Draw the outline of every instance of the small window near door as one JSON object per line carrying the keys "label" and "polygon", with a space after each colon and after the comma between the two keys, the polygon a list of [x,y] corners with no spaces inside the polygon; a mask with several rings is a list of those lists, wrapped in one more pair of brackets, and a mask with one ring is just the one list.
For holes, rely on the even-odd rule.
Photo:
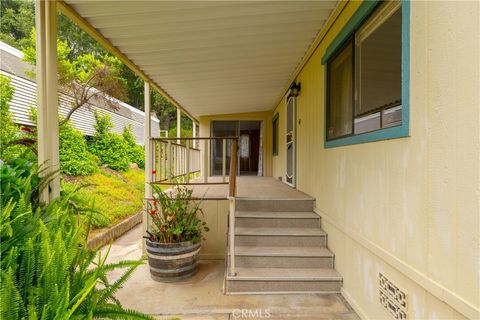
{"label": "small window near door", "polygon": [[402,14],[401,5],[399,1],[381,3],[373,12],[351,35],[337,51],[326,61],[327,73],[327,114],[326,140],[330,141],[396,126],[402,126],[402,76]]}
{"label": "small window near door", "polygon": [[276,113],[273,118],[272,121],[272,143],[273,155],[276,156],[278,155],[279,141],[279,115],[280,114]]}

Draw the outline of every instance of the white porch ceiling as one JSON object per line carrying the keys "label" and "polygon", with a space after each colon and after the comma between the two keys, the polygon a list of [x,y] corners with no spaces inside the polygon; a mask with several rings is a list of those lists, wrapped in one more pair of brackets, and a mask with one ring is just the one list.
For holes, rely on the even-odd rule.
{"label": "white porch ceiling", "polygon": [[172,97],[194,116],[260,111],[272,109],[295,70],[338,1],[114,1],[66,0],[66,2]]}

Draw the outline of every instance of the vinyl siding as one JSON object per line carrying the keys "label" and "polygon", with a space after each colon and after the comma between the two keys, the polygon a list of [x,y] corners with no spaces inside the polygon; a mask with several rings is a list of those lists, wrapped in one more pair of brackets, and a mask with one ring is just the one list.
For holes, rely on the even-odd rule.
{"label": "vinyl siding", "polygon": [[[125,126],[131,125],[134,136],[135,135],[137,143],[143,145],[144,141],[144,130],[143,128],[144,114],[141,110],[131,110],[135,108],[130,106],[126,107],[124,102],[120,102],[119,110],[109,110],[90,104],[81,108],[74,113],[71,118],[71,122],[75,128],[79,130],[88,136],[94,135],[94,127],[95,121],[94,114],[95,110],[110,116],[114,126],[112,131],[121,135]],[[10,111],[13,113],[14,121],[19,124],[29,126],[33,126],[37,125],[30,119],[30,111],[32,107],[36,109],[36,83],[23,77],[19,76],[0,70],[1,74],[10,78],[13,86],[15,90],[10,105]],[[59,93],[59,116],[66,116],[74,99],[66,94]],[[159,121],[152,117],[152,134],[155,138],[159,136]]]}
{"label": "vinyl siding", "polygon": [[[316,212],[322,216],[322,225],[329,236],[329,247],[335,253],[336,269],[344,276],[343,294],[362,317],[373,319],[389,318],[378,301],[378,275],[381,271],[408,293],[409,319],[458,319],[479,317],[480,285],[479,267],[480,255],[480,160],[479,39],[478,31],[480,11],[478,2],[411,2],[410,41],[410,137],[325,149],[324,144],[324,68],[321,61],[326,49],[362,2],[350,1],[346,6],[296,78],[303,87],[297,101],[297,188],[316,198]],[[271,113],[280,115],[279,155],[272,158],[273,176],[285,176],[285,99],[282,99]]]}

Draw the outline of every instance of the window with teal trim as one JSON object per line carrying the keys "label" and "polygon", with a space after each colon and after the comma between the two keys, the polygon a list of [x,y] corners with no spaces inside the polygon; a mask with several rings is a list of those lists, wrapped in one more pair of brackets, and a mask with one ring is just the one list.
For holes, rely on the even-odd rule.
{"label": "window with teal trim", "polygon": [[279,143],[279,136],[278,138],[279,132],[279,115],[280,114],[276,113],[273,118],[272,121],[272,138],[273,154],[274,156],[278,155]]}
{"label": "window with teal trim", "polygon": [[[326,147],[378,140],[382,139],[381,132],[387,129],[401,128],[397,136],[401,136],[404,131],[403,125],[408,123],[403,118],[404,113],[402,101],[402,68],[403,64],[402,51],[402,3],[397,1],[378,3],[364,2],[346,27],[347,31],[340,34],[342,38],[336,39],[333,44],[336,48],[329,47],[323,61],[326,68]],[[383,138],[394,138],[394,134],[388,134]],[[356,136],[362,136],[361,140]]]}

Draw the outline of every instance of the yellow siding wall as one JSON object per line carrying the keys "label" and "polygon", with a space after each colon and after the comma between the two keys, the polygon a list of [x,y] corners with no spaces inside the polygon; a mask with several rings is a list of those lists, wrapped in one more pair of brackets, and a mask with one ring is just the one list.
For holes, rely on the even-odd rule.
{"label": "yellow siding wall", "polygon": [[[264,122],[263,143],[264,148],[263,153],[264,176],[271,176],[272,166],[272,119],[271,112],[265,112],[242,113],[234,114],[217,115],[201,116],[199,119],[199,137],[211,137],[211,122],[218,120],[260,120]],[[203,158],[203,146],[202,142],[200,148],[202,151],[202,160]],[[202,166],[202,176],[203,174],[203,164]]]}
{"label": "yellow siding wall", "polygon": [[[479,38],[479,2],[411,1],[410,73],[410,137],[329,149],[324,149],[324,91],[322,57],[329,44],[361,2],[349,2],[297,77],[302,89],[297,101],[297,188],[316,198],[316,210],[322,217],[322,224],[329,236],[328,244],[336,256],[336,268],[344,277],[344,294],[361,316],[374,319],[388,318],[378,302],[378,273],[383,272],[408,293],[410,319],[445,319],[480,318],[478,313],[480,302],[479,251],[480,163]],[[271,114],[280,113],[279,155],[272,159],[274,177],[283,176],[285,169],[285,106],[283,99]]]}

